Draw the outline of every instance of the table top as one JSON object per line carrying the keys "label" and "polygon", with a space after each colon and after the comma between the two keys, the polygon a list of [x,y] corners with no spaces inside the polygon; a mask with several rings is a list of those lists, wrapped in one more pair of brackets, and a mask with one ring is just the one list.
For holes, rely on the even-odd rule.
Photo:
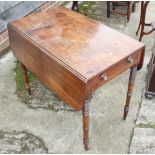
{"label": "table top", "polygon": [[55,8],[49,9],[47,11],[28,16],[10,23],[10,27],[11,26],[41,49],[44,52],[61,64],[70,71],[77,76],[83,80],[87,81],[105,70],[121,60],[125,58],[136,51],[144,47],[144,44],[134,39],[100,23],[85,16],[79,14],[69,9],[62,7]]}

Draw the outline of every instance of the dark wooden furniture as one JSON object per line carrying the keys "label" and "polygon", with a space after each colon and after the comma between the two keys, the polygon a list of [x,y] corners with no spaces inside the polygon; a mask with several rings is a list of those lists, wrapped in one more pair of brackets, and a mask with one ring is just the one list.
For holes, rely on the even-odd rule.
{"label": "dark wooden furniture", "polygon": [[[141,31],[140,34],[139,42],[140,41],[141,41],[143,36],[146,35],[147,35],[153,32],[154,30],[155,32],[155,22],[149,23],[145,23],[146,13],[147,7],[149,3],[149,1],[142,1],[141,4],[141,9],[140,18],[139,25],[137,30],[136,35],[138,35],[139,29]],[[146,32],[144,32],[145,25],[146,26],[151,26],[152,29],[150,31]],[[141,28],[141,30],[140,29]]]}
{"label": "dark wooden furniture", "polygon": [[[110,13],[112,12],[113,13],[127,16],[127,21],[131,20],[130,19],[131,12],[134,12],[136,3],[133,1],[107,1],[107,17],[110,18]],[[117,7],[123,7],[126,6],[127,8],[127,9],[126,13],[125,13],[118,11],[117,12]],[[112,5],[112,10],[111,8]]]}
{"label": "dark wooden furniture", "polygon": [[155,95],[155,42],[154,40],[154,44],[152,56],[151,55],[150,61],[148,65],[147,72],[148,70],[147,75],[147,76],[146,80],[147,78],[146,85],[145,97],[150,99],[154,97]]}
{"label": "dark wooden furniture", "polygon": [[79,12],[78,1],[73,1],[72,8],[71,9],[77,12]]}
{"label": "dark wooden furniture", "polygon": [[21,63],[25,79],[26,88],[31,95],[26,69],[27,67],[31,71],[50,88],[54,91],[68,104],[77,110],[83,110],[83,122],[84,144],[85,149],[88,150],[89,136],[89,102],[94,91],[121,73],[129,68],[131,68],[126,102],[124,110],[124,119],[126,119],[129,108],[129,104],[135,79],[136,71],[142,67],[144,54],[144,44],[143,44],[128,36],[114,30],[94,20],[63,7],[52,9],[50,9],[44,12],[29,16],[12,22],[8,25],[8,29],[11,49],[16,57]]}

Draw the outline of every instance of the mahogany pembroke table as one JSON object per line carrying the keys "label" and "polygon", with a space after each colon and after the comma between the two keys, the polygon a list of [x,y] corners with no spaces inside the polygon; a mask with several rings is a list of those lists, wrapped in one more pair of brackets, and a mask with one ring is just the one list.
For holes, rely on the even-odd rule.
{"label": "mahogany pembroke table", "polygon": [[145,48],[143,44],[132,38],[87,17],[77,13],[64,7],[59,7],[50,9],[45,12],[37,13],[9,23],[8,28],[11,49],[17,59],[20,61],[22,70],[23,70],[26,89],[27,89],[30,96],[31,94],[27,72],[27,68],[31,71],[50,88],[54,91],[68,104],[75,109],[83,111],[83,137],[84,147],[87,151],[89,148],[89,102],[92,96],[92,94],[95,90],[126,70],[131,68],[128,87],[126,102],[124,109],[124,119],[126,119],[128,113],[130,100],[137,70],[138,70],[142,67]]}

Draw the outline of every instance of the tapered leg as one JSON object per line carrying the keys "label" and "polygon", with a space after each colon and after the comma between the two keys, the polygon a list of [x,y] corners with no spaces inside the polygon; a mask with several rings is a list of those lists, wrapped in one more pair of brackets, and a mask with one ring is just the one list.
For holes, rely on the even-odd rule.
{"label": "tapered leg", "polygon": [[132,12],[135,12],[136,4],[136,2],[133,2],[132,8]]}
{"label": "tapered leg", "polygon": [[112,2],[112,10],[114,11],[116,7],[116,2]]}
{"label": "tapered leg", "polygon": [[137,66],[134,66],[131,68],[129,80],[128,87],[127,95],[126,102],[124,109],[124,120],[126,120],[129,109],[130,100],[131,98],[134,85],[135,77],[136,79]]}
{"label": "tapered leg", "polygon": [[83,141],[85,150],[89,150],[89,100],[86,100],[84,104],[83,111],[83,135],[84,133],[83,137]]}
{"label": "tapered leg", "polygon": [[130,2],[126,2],[128,3],[127,6],[127,22],[129,22],[130,18],[131,10],[130,6]]}
{"label": "tapered leg", "polygon": [[140,17],[139,24],[138,28],[136,32],[136,35],[138,35],[139,30],[142,24],[143,13],[143,9],[144,3],[142,0],[141,5],[141,10]]}
{"label": "tapered leg", "polygon": [[21,69],[23,73],[23,77],[26,89],[27,89],[29,95],[31,96],[31,89],[29,84],[29,80],[27,72],[27,68],[20,62]]}
{"label": "tapered leg", "polygon": [[144,28],[144,24],[142,24],[141,29],[141,31],[139,41],[141,41],[143,36]]}
{"label": "tapered leg", "polygon": [[107,18],[110,18],[110,1],[107,1]]}
{"label": "tapered leg", "polygon": [[71,9],[77,12],[79,12],[78,1],[73,1],[72,8]]}
{"label": "tapered leg", "polygon": [[136,36],[137,36],[141,25],[140,21],[139,24],[138,28],[136,32]]}

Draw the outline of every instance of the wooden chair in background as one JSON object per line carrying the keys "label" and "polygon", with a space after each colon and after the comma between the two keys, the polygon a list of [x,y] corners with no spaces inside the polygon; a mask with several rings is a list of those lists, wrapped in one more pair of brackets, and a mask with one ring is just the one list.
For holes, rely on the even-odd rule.
{"label": "wooden chair in background", "polygon": [[[107,1],[107,17],[110,18],[110,14],[111,12],[117,14],[126,15],[127,17],[127,21],[131,20],[130,19],[131,12],[134,12],[135,10],[135,3],[134,1],[130,1],[124,2],[126,1],[122,2],[124,1],[116,1],[118,2],[114,1]],[[77,12],[79,12],[78,3],[78,1],[73,1],[72,7],[71,9]],[[124,7],[122,6],[127,6],[127,13],[119,12],[118,12],[116,8],[119,7]],[[113,6],[111,11],[111,4],[112,2],[112,6]]]}
{"label": "wooden chair in background", "polygon": [[[146,13],[147,7],[149,3],[149,1],[142,1],[141,4],[141,11],[139,24],[136,34],[137,36],[140,29],[141,28],[140,36],[139,41],[141,41],[143,36],[146,35],[150,34],[151,33],[155,30],[155,22],[149,23],[145,23]],[[144,32],[145,25],[146,26],[151,26],[152,28],[150,31],[146,32]]]}
{"label": "wooden chair in background", "polygon": [[[107,1],[107,17],[110,18],[110,13],[113,13],[127,16],[127,21],[131,20],[130,19],[131,12],[134,12],[135,11],[135,7],[136,3],[133,1]],[[124,13],[120,11],[117,11],[117,7],[125,7],[126,5],[127,9],[127,11],[128,12]],[[112,5],[112,10],[111,8]]]}
{"label": "wooden chair in background", "polygon": [[73,1],[72,8],[71,9],[77,12],[79,12],[78,1]]}

